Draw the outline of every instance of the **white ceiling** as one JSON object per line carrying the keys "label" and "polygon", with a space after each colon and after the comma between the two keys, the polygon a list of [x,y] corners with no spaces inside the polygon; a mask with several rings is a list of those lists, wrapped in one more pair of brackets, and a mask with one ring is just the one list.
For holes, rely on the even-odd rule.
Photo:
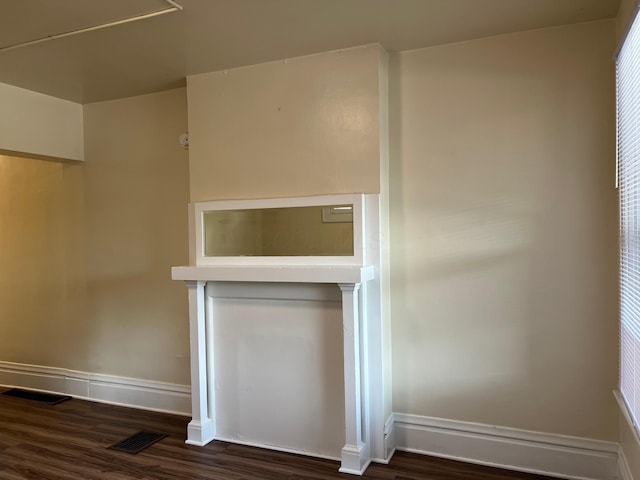
{"label": "white ceiling", "polygon": [[[407,50],[510,32],[614,17],[621,0],[176,0],[185,10],[135,22],[11,50],[0,51],[0,81],[77,102],[86,103],[158,91],[183,85],[185,76],[205,72],[378,42],[391,52]],[[0,48],[39,38],[168,8],[165,0],[0,0]]]}

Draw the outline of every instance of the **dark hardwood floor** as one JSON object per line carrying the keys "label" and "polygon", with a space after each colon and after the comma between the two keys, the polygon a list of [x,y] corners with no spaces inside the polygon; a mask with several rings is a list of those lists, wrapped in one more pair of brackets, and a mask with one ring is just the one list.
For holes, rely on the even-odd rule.
{"label": "dark hardwood floor", "polygon": [[[204,447],[189,446],[184,443],[187,418],[72,399],[55,406],[0,395],[0,479],[68,480],[72,479],[97,480],[151,479],[156,480],[276,480],[310,480],[355,479],[359,477],[337,473],[338,462],[215,441]],[[514,479],[541,480],[546,477],[477,466],[413,454],[397,452],[390,465],[372,464],[361,478],[367,480],[510,480]],[[136,455],[110,450],[106,448],[141,430],[165,433],[169,436]]]}

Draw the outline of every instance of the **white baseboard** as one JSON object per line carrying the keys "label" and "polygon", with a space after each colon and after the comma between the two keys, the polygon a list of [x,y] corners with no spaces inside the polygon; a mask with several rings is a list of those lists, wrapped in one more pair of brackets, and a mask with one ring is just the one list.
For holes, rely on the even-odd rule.
{"label": "white baseboard", "polygon": [[634,480],[629,466],[626,457],[622,448],[620,448],[618,452],[618,460],[617,464],[618,474],[618,480]]}
{"label": "white baseboard", "polygon": [[123,377],[89,373],[54,367],[48,367],[0,361],[0,385],[10,388],[15,387],[68,395],[78,398],[136,408],[190,416],[191,409],[190,390],[189,386]]}
{"label": "white baseboard", "polygon": [[310,457],[324,459],[339,462],[341,457],[337,456],[324,454],[302,450],[256,442],[241,440],[234,438],[216,435],[214,440],[242,445],[259,448],[272,450],[280,452],[288,453]]}
{"label": "white baseboard", "polygon": [[395,435],[398,450],[407,451],[502,468],[563,478],[586,480],[615,480],[618,476],[619,454],[619,443],[536,432],[474,423],[395,413],[394,417]]}
{"label": "white baseboard", "polygon": [[[632,440],[632,444],[626,447],[633,449],[632,453],[637,455],[638,447],[640,444],[640,436],[638,435],[638,431],[620,391],[618,390],[614,390],[614,396],[618,404],[622,417],[621,421],[625,422],[631,433]],[[618,478],[621,480],[634,480],[633,475],[622,444],[621,444],[619,449],[618,464]],[[621,424],[621,429],[624,428]],[[622,438],[622,432],[620,432]]]}
{"label": "white baseboard", "polygon": [[[618,443],[574,437],[399,413],[394,413],[385,421],[384,434],[385,459],[376,459],[386,464],[396,449],[468,462],[557,477],[581,480],[633,480],[625,455]],[[78,398],[130,407],[191,416],[190,386],[75,371],[61,368],[39,366],[0,361],[0,386],[16,387],[69,395]],[[269,447],[274,449],[306,454],[310,453]]]}

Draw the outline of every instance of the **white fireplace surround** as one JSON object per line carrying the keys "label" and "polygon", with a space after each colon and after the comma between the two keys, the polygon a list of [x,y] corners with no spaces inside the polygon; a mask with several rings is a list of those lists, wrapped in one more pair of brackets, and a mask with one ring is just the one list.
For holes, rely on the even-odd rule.
{"label": "white fireplace surround", "polygon": [[[216,438],[216,393],[215,388],[216,368],[225,368],[214,364],[214,335],[215,327],[214,308],[216,282],[244,282],[272,284],[300,283],[311,284],[336,284],[340,288],[342,301],[344,392],[344,445],[341,450],[340,472],[361,475],[372,460],[385,461],[383,395],[380,304],[380,244],[379,195],[350,194],[280,199],[207,202],[192,204],[192,245],[195,249],[194,265],[172,267],[172,279],[184,281],[188,288],[190,333],[192,418],[187,429],[187,444],[203,446]],[[352,203],[354,226],[354,256],[335,257],[205,257],[204,252],[203,212],[216,209],[226,210],[331,205]]]}

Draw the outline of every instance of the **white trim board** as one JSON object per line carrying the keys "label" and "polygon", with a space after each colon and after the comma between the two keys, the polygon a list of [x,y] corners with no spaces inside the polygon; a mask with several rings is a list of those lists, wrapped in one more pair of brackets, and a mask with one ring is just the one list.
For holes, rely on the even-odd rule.
{"label": "white trim board", "polygon": [[257,442],[248,441],[222,436],[215,435],[215,440],[230,443],[271,450],[316,458],[324,459],[339,462],[341,460],[339,456],[334,456],[326,454],[321,454],[314,452],[268,444]]}
{"label": "white trim board", "polygon": [[616,480],[618,472],[619,443],[610,442],[473,423],[406,414],[394,413],[394,420],[396,448],[400,450],[473,463],[550,476],[580,480]]}
{"label": "white trim board", "polygon": [[620,480],[634,480],[634,479],[627,461],[626,457],[622,448],[619,448],[618,454],[617,469],[618,469],[617,474],[617,478]]}
{"label": "white trim board", "polygon": [[48,367],[0,361],[0,385],[9,388],[15,387],[61,394],[70,395],[77,398],[141,409],[156,411],[188,416],[191,412],[190,389],[189,385],[182,385],[123,377],[89,373],[54,367]]}
{"label": "white trim board", "polygon": [[[618,404],[622,416],[628,427],[632,433],[633,440],[636,445],[640,444],[640,438],[638,435],[638,431],[630,414],[625,401],[622,396],[621,392],[618,390],[614,390],[614,396]],[[620,444],[618,460],[618,478],[622,480],[634,480],[622,445]]]}
{"label": "white trim board", "polygon": [[385,422],[384,429],[384,458],[380,459],[375,458],[374,461],[378,463],[388,464],[391,460],[396,451],[395,427],[394,418],[394,413],[391,413]]}
{"label": "white trim board", "polygon": [[[472,463],[577,480],[633,480],[624,453],[617,443],[466,422],[398,413],[393,413],[385,423],[385,451],[387,458],[373,460],[385,464],[396,449]],[[90,373],[54,367],[48,367],[0,361],[0,385],[69,395],[78,398],[130,407],[190,416],[190,386]],[[279,448],[247,442],[247,444],[274,449]]]}

